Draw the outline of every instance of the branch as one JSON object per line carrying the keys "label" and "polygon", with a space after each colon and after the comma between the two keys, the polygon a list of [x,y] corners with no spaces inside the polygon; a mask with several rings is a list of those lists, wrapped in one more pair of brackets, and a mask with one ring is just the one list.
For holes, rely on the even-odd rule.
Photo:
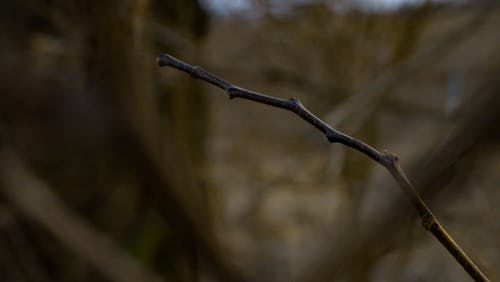
{"label": "branch", "polygon": [[399,164],[398,157],[387,152],[382,153],[370,146],[348,135],[334,129],[306,109],[297,98],[282,99],[247,90],[234,85],[198,66],[193,66],[183,62],[167,54],[161,54],[157,60],[159,66],[169,66],[187,73],[193,77],[205,81],[222,89],[230,99],[235,98],[240,98],[249,100],[279,108],[285,109],[293,112],[322,132],[327,138],[330,143],[340,143],[352,148],[366,155],[387,169],[399,185],[420,216],[424,228],[435,236],[441,243],[455,258],[475,281],[489,281],[488,279],[445,230],[418,194],[413,186],[404,173]]}

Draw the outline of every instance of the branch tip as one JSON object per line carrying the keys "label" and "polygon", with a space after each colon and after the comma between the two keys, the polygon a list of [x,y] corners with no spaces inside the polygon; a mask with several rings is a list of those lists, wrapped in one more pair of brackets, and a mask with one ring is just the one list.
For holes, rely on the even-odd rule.
{"label": "branch tip", "polygon": [[162,54],[158,56],[156,62],[157,60],[157,64],[161,67],[169,65],[169,61],[171,61],[171,57],[167,54]]}

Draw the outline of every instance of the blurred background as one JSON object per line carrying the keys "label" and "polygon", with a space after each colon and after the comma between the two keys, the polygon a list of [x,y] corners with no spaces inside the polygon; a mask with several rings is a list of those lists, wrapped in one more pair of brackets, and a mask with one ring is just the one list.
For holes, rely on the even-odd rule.
{"label": "blurred background", "polygon": [[422,228],[419,219],[387,172],[362,154],[337,144],[329,144],[322,134],[289,112],[237,99],[229,101],[220,90],[175,70],[156,66],[156,56],[167,52],[191,64],[199,65],[244,88],[284,98],[297,97],[318,116],[336,128],[380,149],[399,154],[402,166],[426,202],[455,239],[494,282],[500,279],[500,189],[500,110],[500,5],[499,1],[337,0],[213,0],[43,1],[0,1],[0,281],[470,281],[469,277],[439,242]]}

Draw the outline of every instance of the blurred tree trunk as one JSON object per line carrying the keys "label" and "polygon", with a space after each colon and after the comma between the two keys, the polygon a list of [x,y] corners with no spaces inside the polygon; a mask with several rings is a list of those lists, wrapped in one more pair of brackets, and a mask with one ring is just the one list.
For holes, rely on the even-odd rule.
{"label": "blurred tree trunk", "polygon": [[[195,184],[201,184],[196,179],[200,179],[199,170],[203,155],[204,129],[206,125],[205,101],[199,93],[200,89],[189,82],[166,89],[160,90],[160,97],[167,97],[166,101],[159,98],[157,105],[156,94],[152,86],[155,84],[152,73],[154,56],[143,58],[142,53],[151,54],[152,46],[148,25],[154,18],[154,13],[161,17],[161,10],[156,10],[159,2],[151,3],[147,0],[138,0],[134,1],[103,1],[97,6],[91,5],[87,7],[90,17],[81,17],[90,20],[88,24],[91,44],[87,54],[87,73],[91,74],[89,80],[109,104],[118,107],[121,112],[128,116],[124,122],[132,122],[133,133],[140,135],[153,154],[157,154],[165,167],[177,175],[178,181],[171,182],[173,190],[199,188],[184,182],[189,179],[195,179]],[[179,281],[195,281],[197,276],[197,257],[194,242],[188,245],[184,243],[184,247],[176,248],[174,252],[169,254],[175,279]],[[191,26],[191,20],[199,20],[189,13],[193,6],[199,8],[194,1],[167,1],[159,5],[169,12],[176,11],[177,18],[169,19],[170,24],[174,26],[180,22],[181,29],[188,27],[187,34],[200,32]],[[204,207],[197,207],[202,214],[209,215]],[[157,242],[156,248],[161,248],[162,242]],[[179,242],[175,235],[170,239]],[[196,191],[187,191],[188,196]],[[156,221],[148,221],[154,226]],[[166,158],[160,157],[166,154]],[[142,240],[150,240],[146,237]]]}
{"label": "blurred tree trunk", "polygon": [[[0,104],[0,141],[18,151],[41,177],[46,180],[73,209],[84,214],[86,218],[151,267],[175,281],[193,281],[197,280],[198,262],[198,244],[184,238],[175,225],[167,225],[160,205],[169,206],[169,202],[165,201],[165,190],[173,190],[181,193],[182,203],[177,204],[194,214],[202,214],[194,224],[209,233],[210,213],[207,209],[200,171],[204,156],[205,129],[207,122],[206,104],[199,87],[189,82],[177,85],[161,84],[155,76],[157,49],[176,49],[180,52],[196,53],[189,49],[180,49],[174,44],[156,43],[157,35],[153,27],[157,22],[192,42],[199,42],[206,30],[207,17],[197,0],[149,0],[115,1],[106,0],[96,3],[82,1],[1,3],[2,24],[8,36],[0,36],[2,55],[2,92],[6,93]],[[90,279],[99,281],[100,276],[90,269],[76,256],[70,264],[65,258],[68,252],[36,226],[24,225],[22,231],[27,233],[34,250],[35,262],[41,264],[41,269],[46,269],[50,279],[74,281]],[[135,154],[149,153],[152,159],[168,173],[164,178],[170,187],[163,187],[164,182],[149,180],[148,167],[144,167],[143,159],[131,157],[130,142],[141,142],[135,147],[145,146],[144,150]],[[134,141],[122,139],[124,131],[137,136]],[[25,250],[15,250],[23,255]]]}

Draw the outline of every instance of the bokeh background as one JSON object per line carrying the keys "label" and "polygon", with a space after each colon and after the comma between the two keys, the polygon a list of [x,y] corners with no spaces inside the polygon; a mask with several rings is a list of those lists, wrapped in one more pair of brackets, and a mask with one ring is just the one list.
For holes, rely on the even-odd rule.
{"label": "bokeh background", "polygon": [[421,227],[419,219],[387,172],[363,155],[338,144],[329,144],[322,134],[291,113],[246,101],[225,99],[224,92],[175,70],[156,66],[156,56],[166,52],[218,74],[237,85],[278,97],[299,97],[310,110],[336,128],[378,148],[398,154],[403,168],[444,226],[493,281],[500,279],[500,150],[498,125],[500,121],[500,4],[496,1],[379,1],[189,0],[49,1],[0,1],[0,281],[471,281],[464,271],[437,241]]}

